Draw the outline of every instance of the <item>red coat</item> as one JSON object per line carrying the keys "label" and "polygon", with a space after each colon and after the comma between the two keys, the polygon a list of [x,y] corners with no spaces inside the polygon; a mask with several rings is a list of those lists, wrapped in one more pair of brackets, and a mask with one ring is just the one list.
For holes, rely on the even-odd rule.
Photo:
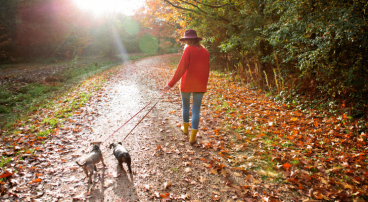
{"label": "red coat", "polygon": [[189,46],[185,49],[177,69],[174,75],[168,84],[172,88],[179,80],[181,78],[180,88],[182,92],[206,92],[209,74],[209,61],[210,63],[209,52],[205,48],[193,46]]}

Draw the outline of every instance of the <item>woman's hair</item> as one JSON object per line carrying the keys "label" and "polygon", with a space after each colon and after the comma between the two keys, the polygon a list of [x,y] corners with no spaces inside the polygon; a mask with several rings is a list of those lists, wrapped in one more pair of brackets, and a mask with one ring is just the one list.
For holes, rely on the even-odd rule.
{"label": "woman's hair", "polygon": [[196,38],[192,39],[185,39],[185,44],[186,42],[187,46],[201,46],[200,41],[200,39]]}

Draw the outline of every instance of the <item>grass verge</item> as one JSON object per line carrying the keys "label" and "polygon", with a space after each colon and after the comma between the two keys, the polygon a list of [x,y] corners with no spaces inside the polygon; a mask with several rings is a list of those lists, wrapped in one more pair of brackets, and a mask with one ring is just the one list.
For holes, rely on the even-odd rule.
{"label": "grass verge", "polygon": [[[43,76],[36,76],[30,80],[31,79],[23,79],[27,76],[22,76],[15,74],[8,75],[0,87],[0,127],[8,128],[21,119],[24,115],[35,112],[40,108],[46,107],[51,104],[50,100],[56,99],[64,93],[70,91],[73,87],[77,86],[87,79],[95,75],[121,63],[121,61],[113,59],[107,59],[104,61],[95,62],[91,61],[87,64],[78,64],[78,56],[69,63],[54,71],[45,71],[38,73]],[[151,55],[137,55],[129,57],[129,60],[136,60],[144,57],[153,56]]]}
{"label": "grass verge", "polygon": [[[87,65],[83,66],[76,64],[69,66],[60,71],[47,75],[55,80],[47,82],[42,81],[31,83],[9,82],[1,87],[0,101],[2,106],[1,117],[0,143],[4,157],[0,160],[0,166],[4,167],[10,162],[16,162],[25,158],[29,157],[32,151],[38,150],[40,145],[44,143],[50,136],[57,133],[59,129],[68,118],[75,114],[81,114],[78,111],[104,84],[110,77],[114,75],[123,67],[119,61],[105,61],[98,64],[93,62]],[[73,132],[78,132],[79,128],[72,128]],[[144,55],[139,58],[146,57],[151,55]],[[136,56],[132,59],[138,59]]]}

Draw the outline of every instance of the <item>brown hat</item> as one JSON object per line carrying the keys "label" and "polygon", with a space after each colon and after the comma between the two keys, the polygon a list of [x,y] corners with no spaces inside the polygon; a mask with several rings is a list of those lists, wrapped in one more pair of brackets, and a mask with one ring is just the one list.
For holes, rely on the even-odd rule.
{"label": "brown hat", "polygon": [[180,39],[180,41],[184,41],[186,39],[193,39],[198,38],[196,39],[202,40],[202,38],[197,36],[197,34],[195,30],[189,29],[185,31],[184,37]]}

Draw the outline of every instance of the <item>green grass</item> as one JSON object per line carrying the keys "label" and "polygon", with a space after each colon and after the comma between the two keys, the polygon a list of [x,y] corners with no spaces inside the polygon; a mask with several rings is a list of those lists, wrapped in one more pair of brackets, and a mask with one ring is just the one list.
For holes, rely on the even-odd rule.
{"label": "green grass", "polygon": [[[121,60],[112,60],[106,59],[106,61],[84,63],[78,64],[78,57],[67,63],[63,62],[59,63],[65,67],[49,74],[44,77],[42,81],[35,79],[32,83],[14,82],[0,85],[0,126],[9,129],[17,127],[16,121],[24,119],[30,112],[35,112],[40,108],[51,108],[58,104],[51,101],[73,89],[73,87],[77,86],[85,80],[99,73],[109,69],[121,63]],[[59,111],[56,115],[57,118],[66,118],[74,115],[71,113],[75,109],[79,108],[83,103],[87,102],[91,94],[81,93],[79,99],[73,99],[72,103],[68,103],[70,106],[63,111]],[[55,128],[58,123],[58,119],[52,119],[48,120],[44,120],[42,121]],[[153,54],[143,54],[136,56],[130,56],[128,60],[134,60],[155,55]],[[102,87],[95,83],[95,91],[98,91]],[[12,81],[16,80],[19,75],[11,75]],[[63,101],[65,102],[70,102],[71,97]]]}
{"label": "green grass", "polygon": [[50,130],[47,130],[39,132],[38,131],[37,136],[43,137],[47,136],[51,133]]}
{"label": "green grass", "polygon": [[[11,128],[9,127],[14,127],[16,120],[20,120],[22,116],[26,115],[30,112],[35,112],[41,107],[49,108],[54,105],[48,100],[51,100],[76,86],[86,79],[100,72],[108,69],[119,64],[119,62],[105,61],[106,62],[94,63],[82,66],[71,64],[61,70],[49,75],[45,77],[45,82],[35,80],[34,83],[26,83],[16,82],[5,84],[0,86],[0,127]],[[57,120],[43,120],[53,127],[57,125]],[[88,99],[89,96],[82,95],[83,99]],[[65,114],[64,117],[67,117],[71,115]],[[65,100],[66,103],[69,100]]]}
{"label": "green grass", "polygon": [[1,157],[0,162],[0,167],[4,167],[6,164],[11,162],[12,161],[11,158],[7,158]]}
{"label": "green grass", "polygon": [[175,172],[179,171],[180,166],[179,168],[173,168],[171,169],[174,173]]}
{"label": "green grass", "polygon": [[46,123],[52,127],[52,128],[56,128],[57,124],[58,124],[58,120],[54,118],[46,118],[40,123]]}

